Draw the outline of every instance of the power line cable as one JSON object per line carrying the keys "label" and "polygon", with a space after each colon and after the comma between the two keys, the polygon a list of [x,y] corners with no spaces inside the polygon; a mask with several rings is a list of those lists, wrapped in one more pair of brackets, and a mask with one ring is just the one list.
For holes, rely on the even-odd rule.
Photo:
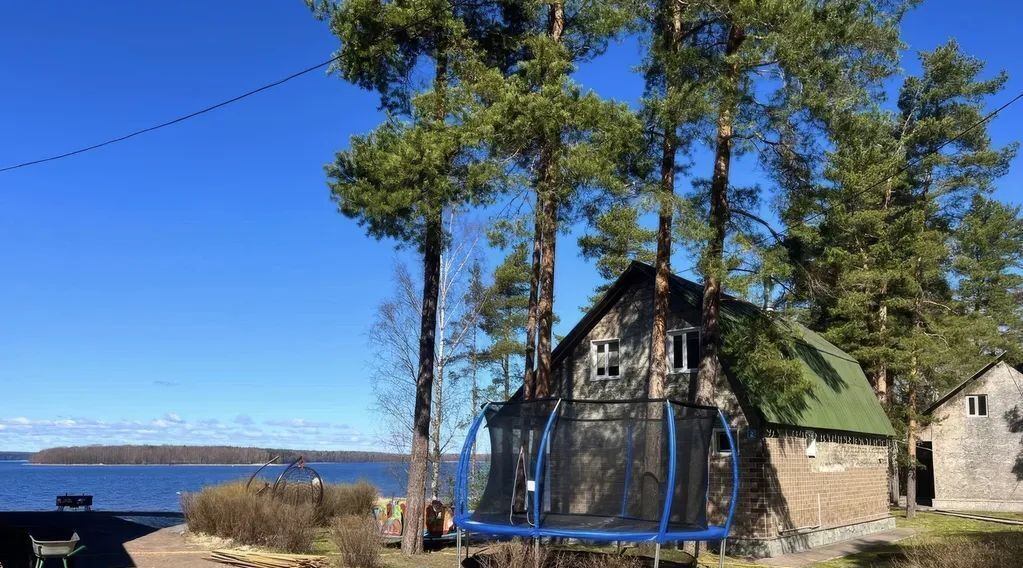
{"label": "power line cable", "polygon": [[116,143],[188,120],[236,102],[251,96],[283,84],[296,78],[331,64],[339,59],[340,55],[320,63],[289,75],[283,78],[223,101],[196,111],[153,126],[148,127],[125,135],[71,151],[47,157],[0,168],[0,173],[65,158],[83,153]]}

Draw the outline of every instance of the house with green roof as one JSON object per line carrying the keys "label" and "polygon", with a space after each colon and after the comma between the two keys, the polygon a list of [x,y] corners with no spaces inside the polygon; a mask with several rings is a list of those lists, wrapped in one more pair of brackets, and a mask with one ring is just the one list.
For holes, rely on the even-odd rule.
{"label": "house with green roof", "polygon": [[[728,356],[723,359],[724,376],[716,387],[717,405],[728,414],[741,459],[741,477],[738,509],[730,540],[751,556],[774,556],[894,528],[887,497],[888,449],[894,430],[857,361],[813,331],[736,298],[724,297],[721,310],[722,332],[733,353],[755,352],[754,338],[748,331],[765,322],[780,339],[775,349],[785,364],[786,374],[772,377],[769,372],[752,372],[741,357]],[[668,397],[689,400],[700,355],[702,285],[672,275],[665,361],[650,361],[654,268],[635,261],[558,344],[553,353],[553,395],[577,399],[623,399],[644,398],[651,364],[666,365]],[[731,491],[729,469],[732,450],[723,431],[713,435],[709,518],[723,514]]]}

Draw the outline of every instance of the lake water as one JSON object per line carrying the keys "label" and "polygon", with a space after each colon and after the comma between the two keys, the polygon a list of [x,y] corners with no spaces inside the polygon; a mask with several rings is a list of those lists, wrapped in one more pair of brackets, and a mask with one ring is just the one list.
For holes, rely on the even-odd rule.
{"label": "lake water", "polygon": [[[198,465],[176,466],[150,465],[146,466],[114,465],[90,466],[32,465],[22,461],[0,461],[0,511],[34,511],[55,509],[55,496],[65,494],[85,494],[94,496],[94,509],[118,511],[180,511],[180,493],[195,491],[206,485],[235,480],[245,480],[259,467],[246,465]],[[402,463],[326,463],[310,464],[328,484],[366,480],[375,485],[383,496],[405,495],[406,478]],[[449,479],[455,468],[455,463],[443,463],[442,478]],[[263,471],[273,470],[267,477],[279,475],[284,466],[272,466]]]}

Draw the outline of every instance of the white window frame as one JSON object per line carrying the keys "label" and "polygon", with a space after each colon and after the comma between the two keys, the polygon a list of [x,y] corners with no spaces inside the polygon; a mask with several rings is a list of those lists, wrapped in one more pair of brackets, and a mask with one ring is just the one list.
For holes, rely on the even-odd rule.
{"label": "white window frame", "polygon": [[[720,446],[719,441],[719,434],[724,434],[725,430],[719,427],[720,428],[714,428],[712,432],[712,451],[715,455],[722,456],[728,456],[732,455],[733,451],[732,449],[723,450]],[[730,429],[732,436],[732,444],[738,444],[737,429]]]}
{"label": "white window frame", "polygon": [[[988,402],[986,394],[974,394],[965,396],[965,408],[967,417],[976,418],[986,418],[989,414]],[[979,399],[984,399],[984,414],[980,413]],[[971,413],[970,408],[972,400],[974,403],[973,407],[978,411],[974,413]]]}
{"label": "white window frame", "polygon": [[[607,339],[592,340],[590,343],[590,376],[592,380],[617,380],[621,378],[622,372],[622,348],[620,338],[609,338]],[[597,345],[608,345],[614,343],[618,343],[618,368],[619,370],[617,375],[611,375],[607,374],[601,375],[597,375]],[[605,365],[606,372],[610,370],[610,365]],[[605,350],[605,354],[610,351]]]}
{"label": "white window frame", "polygon": [[[674,368],[673,364],[674,360],[674,337],[694,332],[697,333],[698,345],[701,339],[702,329],[698,327],[693,326],[691,327],[673,329],[666,332],[666,339],[667,343],[666,350],[666,365],[669,374],[677,374],[690,373],[699,370],[695,368]],[[686,352],[688,343],[683,341],[683,360],[688,361],[688,357]]]}

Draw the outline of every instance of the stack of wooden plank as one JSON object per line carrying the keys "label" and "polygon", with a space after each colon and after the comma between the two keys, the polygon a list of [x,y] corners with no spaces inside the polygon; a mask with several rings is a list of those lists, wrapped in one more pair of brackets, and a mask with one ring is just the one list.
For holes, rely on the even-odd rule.
{"label": "stack of wooden plank", "polygon": [[249,551],[235,550],[214,550],[211,554],[211,560],[221,563],[242,568],[326,568],[330,565],[324,556],[315,555],[287,554]]}

